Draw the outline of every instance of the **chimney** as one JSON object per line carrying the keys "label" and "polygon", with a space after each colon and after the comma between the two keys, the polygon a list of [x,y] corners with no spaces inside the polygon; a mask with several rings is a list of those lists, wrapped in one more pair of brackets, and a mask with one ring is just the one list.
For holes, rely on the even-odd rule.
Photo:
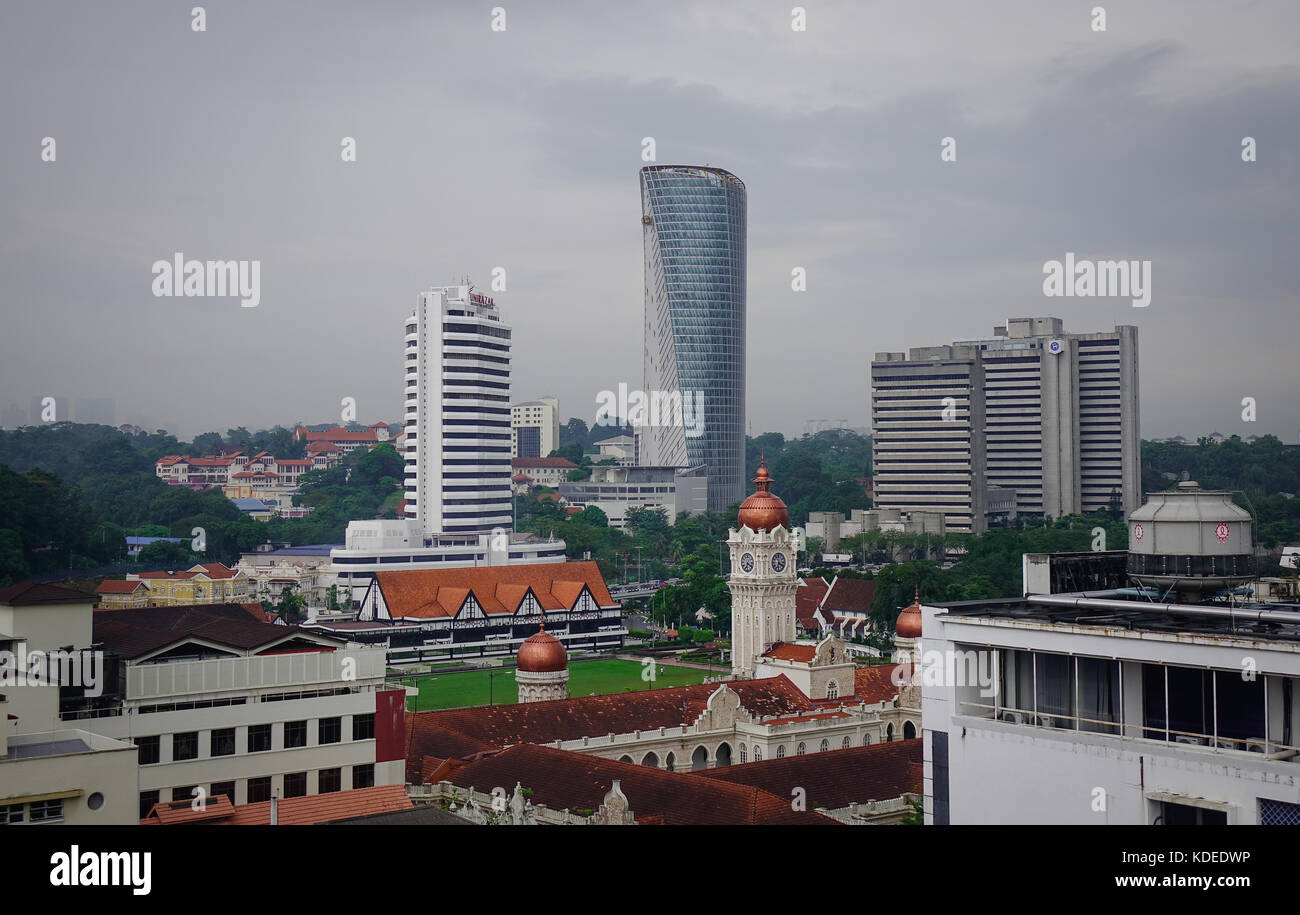
{"label": "chimney", "polygon": [[278,825],[278,798],[273,795],[270,802],[270,825],[274,826]]}

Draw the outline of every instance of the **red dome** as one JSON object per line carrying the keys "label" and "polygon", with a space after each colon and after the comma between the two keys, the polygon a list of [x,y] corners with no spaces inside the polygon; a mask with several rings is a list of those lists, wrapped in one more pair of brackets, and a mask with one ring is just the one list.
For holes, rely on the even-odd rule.
{"label": "red dome", "polygon": [[567,653],[559,639],[545,632],[544,627],[537,633],[531,636],[522,643],[517,654],[517,670],[536,673],[561,671],[567,668]]}
{"label": "red dome", "polygon": [[760,466],[753,481],[756,485],[756,491],[743,501],[739,509],[738,518],[738,526],[746,526],[755,531],[761,530],[770,531],[775,529],[778,525],[789,528],[789,520],[787,507],[784,501],[770,492],[771,478],[765,465],[765,460],[761,459]]}
{"label": "red dome", "polygon": [[895,632],[897,637],[903,638],[916,639],[920,638],[922,634],[922,618],[919,600],[919,586],[918,586],[914,603],[904,609],[897,618]]}

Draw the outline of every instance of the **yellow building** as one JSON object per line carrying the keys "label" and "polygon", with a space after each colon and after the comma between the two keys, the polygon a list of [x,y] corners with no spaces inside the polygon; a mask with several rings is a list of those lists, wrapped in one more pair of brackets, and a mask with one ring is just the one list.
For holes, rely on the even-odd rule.
{"label": "yellow building", "polygon": [[143,581],[148,587],[148,606],[164,606],[211,603],[241,603],[249,601],[249,580],[243,570],[229,568],[220,563],[203,563],[181,572],[154,571],[128,575],[128,582],[136,580]]}
{"label": "yellow building", "polygon": [[150,606],[150,589],[147,583],[138,579],[125,581],[106,579],[96,588],[97,599],[95,607],[103,609],[126,609],[146,607]]}

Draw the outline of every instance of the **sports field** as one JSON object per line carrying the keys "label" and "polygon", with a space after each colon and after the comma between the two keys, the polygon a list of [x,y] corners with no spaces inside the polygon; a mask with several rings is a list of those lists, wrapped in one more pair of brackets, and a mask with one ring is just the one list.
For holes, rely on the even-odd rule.
{"label": "sports field", "polygon": [[[408,700],[408,707],[412,712],[482,705],[492,704],[514,704],[518,696],[513,668],[423,675],[412,681],[402,681],[418,686],[420,694],[416,700]],[[696,684],[701,683],[707,675],[707,670],[656,664],[654,682],[646,682],[642,677],[643,666],[640,662],[615,659],[590,660],[570,663],[569,695],[573,697]]]}

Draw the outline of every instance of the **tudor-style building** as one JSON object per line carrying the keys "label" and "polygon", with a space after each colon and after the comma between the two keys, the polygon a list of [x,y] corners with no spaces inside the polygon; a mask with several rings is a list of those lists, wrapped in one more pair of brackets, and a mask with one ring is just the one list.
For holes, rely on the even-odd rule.
{"label": "tudor-style building", "polygon": [[344,624],[318,621],[307,628],[346,631],[348,637],[363,641],[388,641],[391,661],[397,662],[476,655],[515,654],[526,639],[538,632],[545,612],[548,633],[569,649],[615,650],[621,647],[626,631],[621,618],[621,607],[612,597],[595,562],[568,562],[480,567],[377,572],[364,595],[356,621]]}

